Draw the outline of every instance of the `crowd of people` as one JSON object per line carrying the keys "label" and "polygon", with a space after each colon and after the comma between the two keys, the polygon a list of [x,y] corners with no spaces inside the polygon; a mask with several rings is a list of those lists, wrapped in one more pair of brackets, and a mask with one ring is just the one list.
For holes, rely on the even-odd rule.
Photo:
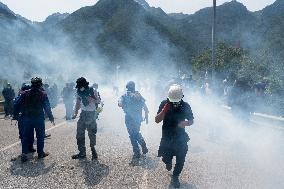
{"label": "crowd of people", "polygon": [[[28,154],[37,152],[39,159],[47,157],[49,153],[44,151],[45,127],[45,119],[47,118],[55,125],[52,110],[59,102],[59,95],[57,86],[55,84],[51,87],[47,84],[43,84],[41,78],[36,77],[31,79],[30,85],[24,83],[21,88],[16,98],[15,92],[11,85],[7,84],[2,93],[5,99],[5,117],[10,117],[18,121],[19,135],[22,145],[21,160],[23,163],[28,161]],[[204,79],[200,87],[192,76],[170,81],[167,86],[168,89],[167,96],[163,96],[164,100],[160,103],[155,119],[156,124],[162,122],[162,136],[158,153],[158,157],[161,157],[168,171],[172,170],[172,161],[174,156],[176,156],[176,163],[173,171],[172,184],[177,188],[180,186],[179,177],[182,171],[188,149],[189,136],[185,131],[185,127],[193,125],[194,117],[190,105],[183,100],[183,88],[189,88],[205,96],[211,95],[211,86],[209,80]],[[61,93],[66,112],[65,116],[66,120],[76,119],[81,109],[77,125],[77,130],[76,135],[78,150],[77,154],[72,155],[72,159],[82,159],[86,158],[85,132],[87,129],[90,142],[90,147],[92,154],[92,160],[98,160],[98,155],[96,149],[97,119],[103,105],[97,82],[90,86],[86,78],[81,77],[75,82],[66,83]],[[125,124],[132,147],[133,155],[131,164],[135,166],[142,154],[147,154],[149,150],[145,140],[140,131],[141,124],[144,120],[148,125],[149,119],[148,115],[149,113],[145,98],[137,90],[135,82],[131,81],[126,84],[126,92],[118,99],[118,106],[123,109],[125,116]],[[228,105],[232,108],[233,114],[240,116],[244,119],[248,118],[251,111],[253,111],[250,105],[253,104],[252,98],[261,98],[265,90],[266,83],[256,83],[254,93],[246,81],[240,78],[231,85],[224,79],[221,87],[222,95],[227,98]],[[37,140],[37,149],[34,149],[34,131],[36,134]]]}
{"label": "crowd of people", "polygon": [[[45,120],[47,117],[54,126],[55,124],[52,109],[58,104],[58,94],[56,85],[50,88],[47,84],[43,84],[41,78],[35,77],[31,79],[30,85],[24,83],[16,98],[15,93],[10,84],[2,91],[5,98],[5,108],[6,116],[10,116],[14,119],[18,121],[19,135],[22,148],[20,158],[23,163],[29,160],[29,153],[38,153],[38,160],[46,157],[50,154],[44,151],[45,129]],[[168,92],[168,96],[164,96],[164,100],[160,104],[155,120],[156,123],[163,122],[162,129],[162,136],[157,156],[161,157],[168,171],[172,170],[172,160],[175,155],[177,159],[173,172],[172,183],[176,189],[180,187],[179,175],[181,174],[188,149],[187,143],[190,139],[185,131],[185,127],[193,124],[194,117],[190,105],[183,100],[184,95],[182,87],[176,84],[172,84]],[[63,89],[61,94],[66,111],[66,120],[76,119],[81,108],[77,126],[77,130],[76,135],[78,150],[77,154],[72,155],[71,159],[82,159],[86,158],[85,132],[87,129],[90,142],[90,146],[92,154],[92,160],[98,160],[98,155],[96,149],[97,119],[103,105],[100,94],[98,90],[98,84],[89,85],[89,81],[82,77],[77,79],[76,83],[67,83]],[[125,114],[125,124],[133,151],[133,155],[131,165],[135,165],[139,160],[142,154],[147,154],[149,150],[145,140],[140,131],[141,124],[144,120],[148,124],[149,120],[148,116],[149,112],[145,98],[137,90],[135,82],[131,81],[126,84],[126,92],[118,99],[118,106],[122,108]],[[34,150],[34,131],[36,134],[37,148]],[[57,100],[51,100],[52,98]]]}

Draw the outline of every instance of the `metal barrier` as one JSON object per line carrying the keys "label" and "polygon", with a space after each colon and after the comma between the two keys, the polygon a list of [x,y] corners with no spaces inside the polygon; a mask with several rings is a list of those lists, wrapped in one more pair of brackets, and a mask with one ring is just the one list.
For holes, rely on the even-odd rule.
{"label": "metal barrier", "polygon": [[[257,118],[264,121],[269,121],[271,123],[277,124],[282,126],[284,129],[284,117],[282,117],[270,115],[265,114],[261,113],[254,112],[252,115]],[[222,107],[228,110],[231,110],[231,107],[223,105]]]}

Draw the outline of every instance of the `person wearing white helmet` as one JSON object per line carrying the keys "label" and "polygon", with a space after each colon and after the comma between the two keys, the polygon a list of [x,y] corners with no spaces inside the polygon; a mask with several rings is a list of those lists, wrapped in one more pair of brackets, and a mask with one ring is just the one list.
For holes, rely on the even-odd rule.
{"label": "person wearing white helmet", "polygon": [[172,160],[175,155],[176,157],[176,164],[174,169],[171,183],[172,183],[175,188],[180,188],[179,176],[181,173],[184,165],[185,159],[188,149],[187,141],[189,141],[189,137],[184,128],[193,124],[194,117],[191,109],[190,105],[182,100],[184,96],[181,86],[175,84],[170,87],[168,94],[168,98],[160,103],[158,112],[155,118],[155,122],[159,123],[163,120],[162,132],[162,136],[158,153],[158,157],[162,157],[163,162],[166,164],[166,168],[169,172],[172,168]]}

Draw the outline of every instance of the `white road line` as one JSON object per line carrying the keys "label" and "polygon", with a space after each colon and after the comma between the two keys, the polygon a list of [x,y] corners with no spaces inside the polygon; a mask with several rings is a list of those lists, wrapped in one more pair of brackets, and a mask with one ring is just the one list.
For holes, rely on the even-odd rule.
{"label": "white road line", "polygon": [[[0,148],[0,152],[3,152],[20,144],[20,141],[19,141],[15,143],[1,149]],[[45,130],[45,131],[49,131],[55,129],[64,125],[65,123],[66,125],[66,121],[63,122],[59,124],[57,124],[57,125]]]}

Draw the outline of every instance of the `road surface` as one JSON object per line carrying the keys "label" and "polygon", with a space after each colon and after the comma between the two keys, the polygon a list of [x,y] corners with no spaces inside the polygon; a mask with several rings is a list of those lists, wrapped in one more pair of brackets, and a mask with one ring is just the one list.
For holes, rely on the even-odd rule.
{"label": "road surface", "polygon": [[[157,156],[157,152],[161,135],[161,125],[153,122],[158,103],[153,103],[152,99],[147,102],[150,108],[151,120],[148,125],[142,124],[142,132],[145,137],[150,153],[142,158],[137,166],[130,166],[131,156],[131,148],[126,129],[122,110],[117,107],[117,98],[108,90],[104,90],[102,96],[105,102],[104,110],[98,122],[97,147],[99,162],[91,162],[91,150],[87,147],[88,159],[80,161],[71,159],[71,155],[77,153],[77,149],[75,136],[76,132],[76,120],[65,122],[64,117],[64,108],[62,104],[53,110],[56,120],[56,126],[52,127],[50,123],[46,122],[47,133],[51,133],[51,138],[46,140],[45,149],[51,154],[46,159],[38,161],[35,153],[26,164],[22,164],[19,158],[14,161],[10,160],[20,155],[20,145],[18,141],[18,132],[14,121],[0,119],[0,188],[46,188],[58,188],[62,189],[79,188],[139,188],[143,189],[170,188],[171,172],[166,171],[164,164]],[[203,100],[192,98],[188,99],[191,103],[195,118],[195,124],[186,130],[190,134],[189,150],[181,177],[181,188],[193,189],[248,188],[268,188],[280,189],[284,188],[284,136],[283,123],[272,123],[254,118],[249,124],[234,120],[228,111],[223,109],[218,106],[198,103]]]}

